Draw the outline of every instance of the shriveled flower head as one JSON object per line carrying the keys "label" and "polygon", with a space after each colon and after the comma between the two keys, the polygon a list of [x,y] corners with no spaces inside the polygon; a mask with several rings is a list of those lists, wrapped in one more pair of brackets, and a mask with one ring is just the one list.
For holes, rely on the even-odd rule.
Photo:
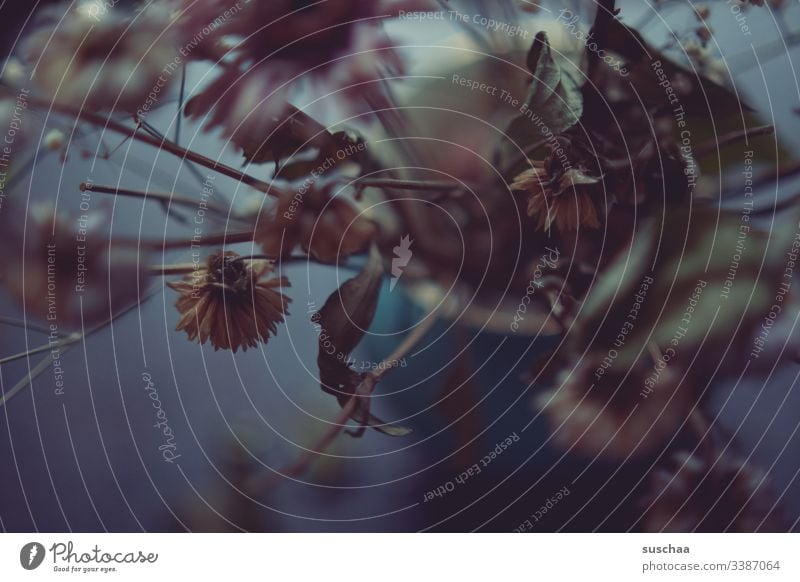
{"label": "shriveled flower head", "polygon": [[[612,458],[624,459],[630,454],[638,455],[651,452],[668,440],[677,432],[691,406],[690,389],[678,382],[679,373],[668,368],[660,370],[655,382],[654,368],[637,364],[630,372],[622,362],[614,362],[598,380],[596,375],[603,366],[603,360],[599,358],[582,363],[576,369],[561,373],[554,388],[538,396],[536,402],[548,419],[555,442],[563,448],[593,456],[599,454]],[[655,386],[651,393],[646,393],[649,385]]]}
{"label": "shriveled flower head", "polygon": [[35,68],[34,82],[53,101],[76,107],[95,109],[119,108],[134,113],[145,105],[150,93],[157,90],[157,97],[164,98],[172,75],[164,72],[166,66],[175,59],[177,44],[171,23],[171,10],[154,2],[134,15],[118,7],[108,8],[100,2],[85,2],[69,9],[66,16],[55,7],[41,11],[44,22],[23,43],[21,55],[28,65]]}
{"label": "shriveled flower head", "polygon": [[175,306],[182,315],[175,330],[185,331],[189,339],[203,344],[210,340],[215,349],[228,349],[236,352],[240,347],[244,352],[249,347],[256,347],[259,341],[266,343],[271,336],[276,334],[278,324],[283,322],[291,300],[280,292],[281,288],[290,286],[287,278],[268,278],[273,266],[268,261],[240,259],[237,253],[219,251],[208,258],[206,265],[177,282],[172,282],[168,285],[180,294]]}
{"label": "shriveled flower head", "polygon": [[352,202],[342,197],[327,198],[321,191],[310,189],[304,193],[302,189],[293,196],[286,196],[278,202],[272,215],[259,221],[256,238],[264,253],[269,256],[288,255],[299,245],[309,256],[321,262],[334,263],[350,255],[365,250],[375,234],[375,224],[360,214]]}
{"label": "shriveled flower head", "polygon": [[547,231],[554,225],[560,232],[573,231],[580,227],[599,228],[600,224],[598,212],[593,199],[591,188],[600,182],[599,178],[593,177],[578,169],[570,168],[564,170],[556,167],[557,163],[551,158],[546,161],[530,161],[531,168],[519,174],[511,185],[511,190],[524,191],[529,194],[528,215],[535,219],[537,229]]}
{"label": "shriveled flower head", "polygon": [[643,525],[646,532],[730,532],[787,531],[779,516],[779,510],[769,499],[767,481],[763,473],[741,461],[724,456],[707,459],[697,454],[680,452],[673,455],[666,467],[657,468],[650,476],[650,493],[640,501],[644,509]]}
{"label": "shriveled flower head", "polygon": [[134,246],[110,239],[108,227],[112,218],[104,208],[84,214],[64,211],[57,213],[51,203],[32,205],[26,216],[24,206],[20,204],[3,207],[0,216],[0,239],[4,257],[0,269],[5,287],[22,302],[27,315],[66,328],[78,329],[102,322],[139,300],[139,290],[146,290],[147,256]]}

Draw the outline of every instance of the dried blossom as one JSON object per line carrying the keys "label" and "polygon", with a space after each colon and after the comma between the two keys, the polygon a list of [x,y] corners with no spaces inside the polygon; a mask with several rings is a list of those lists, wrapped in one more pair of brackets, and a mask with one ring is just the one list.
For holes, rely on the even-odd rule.
{"label": "dried blossom", "polygon": [[[575,370],[562,372],[555,387],[539,396],[535,402],[544,412],[553,431],[553,438],[560,446],[590,455],[602,454],[614,458],[625,458],[631,454],[643,454],[651,451],[668,440],[678,429],[687,411],[691,409],[690,390],[678,381],[679,373],[666,367],[655,376],[653,368],[638,364],[631,369],[620,361],[615,361],[607,372],[601,359],[594,359],[579,365]],[[656,377],[655,388],[648,394],[643,393],[644,388]]]}
{"label": "dried blossom", "polygon": [[[187,104],[187,115],[194,118],[203,118],[206,130],[221,128],[224,135],[246,151],[254,149],[264,142],[286,117],[287,103],[298,86],[320,94],[335,93],[354,85],[358,86],[357,98],[371,93],[379,103],[383,92],[369,82],[400,71],[402,63],[378,23],[402,9],[429,6],[423,0],[396,2],[386,0],[360,4],[347,0],[330,0],[299,7],[289,1],[276,1],[267,6],[253,2],[226,18],[220,18],[229,7],[223,2],[205,2],[196,10],[194,1],[185,0],[193,7],[182,14],[179,24],[188,36],[216,21],[211,40],[218,46],[226,47],[225,39],[234,37],[235,43],[229,52],[234,56],[225,65],[222,73]],[[349,100],[340,98],[337,103],[347,105]],[[208,50],[197,52],[196,57],[205,55]],[[217,51],[215,59],[224,53]]]}
{"label": "dried blossom", "polygon": [[548,231],[553,223],[560,232],[576,230],[580,227],[600,228],[600,221],[590,187],[599,183],[600,179],[586,174],[581,170],[571,168],[561,173],[551,173],[546,161],[530,161],[531,168],[519,174],[511,185],[512,190],[524,191],[529,193],[528,215],[536,219],[536,229]]}
{"label": "dried blossom", "polygon": [[775,506],[765,498],[767,483],[764,473],[739,460],[721,456],[710,460],[687,452],[673,454],[667,467],[657,468],[650,477],[650,493],[641,501],[645,508],[644,529],[650,532],[717,532],[722,530],[736,532],[785,531],[776,515]]}
{"label": "dried blossom", "polygon": [[178,282],[172,282],[168,285],[180,294],[175,306],[182,316],[175,330],[186,332],[189,339],[204,344],[209,340],[215,349],[229,349],[236,353],[240,347],[244,352],[249,347],[256,347],[259,341],[267,343],[270,336],[276,334],[278,324],[283,322],[291,300],[278,290],[290,286],[287,278],[264,278],[271,273],[273,267],[268,261],[240,259],[236,252],[220,252],[210,256],[205,267],[199,269]]}
{"label": "dried blossom", "polygon": [[366,250],[375,233],[375,224],[363,216],[351,202],[341,197],[327,198],[320,190],[310,190],[303,196],[299,192],[293,196],[284,197],[275,207],[274,214],[267,219],[260,221],[257,231],[256,240],[265,254],[269,256],[288,255],[298,245],[313,258],[321,262],[334,263],[341,258]]}
{"label": "dried blossom", "polygon": [[162,5],[152,4],[134,16],[117,9],[96,13],[78,8],[71,9],[62,17],[55,9],[41,11],[50,18],[25,40],[21,53],[27,64],[35,68],[34,79],[41,90],[54,101],[76,107],[99,109],[120,108],[134,113],[144,105],[150,93],[156,90],[163,95],[172,75],[162,75],[165,65],[173,61],[176,53],[174,31],[171,25],[171,12]]}

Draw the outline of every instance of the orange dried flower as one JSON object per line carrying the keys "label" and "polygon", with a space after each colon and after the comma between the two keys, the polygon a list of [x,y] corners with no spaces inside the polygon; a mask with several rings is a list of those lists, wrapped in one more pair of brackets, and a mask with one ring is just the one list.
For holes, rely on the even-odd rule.
{"label": "orange dried flower", "polygon": [[199,338],[201,345],[210,340],[215,349],[229,349],[235,352],[241,347],[244,352],[249,347],[256,347],[258,340],[267,343],[270,336],[277,334],[277,325],[283,322],[291,300],[276,289],[291,286],[286,278],[262,278],[272,271],[272,264],[266,261],[241,259],[237,253],[220,251],[208,258],[207,265],[177,282],[172,282],[168,285],[180,294],[175,306],[182,316],[175,330],[186,332],[189,339],[193,341]]}
{"label": "orange dried flower", "polygon": [[560,177],[550,175],[545,161],[531,161],[531,168],[519,174],[511,185],[512,190],[529,192],[528,215],[536,218],[536,228],[540,230],[549,230],[554,223],[559,232],[575,230],[580,226],[600,228],[599,216],[590,192],[586,187],[597,184],[600,180],[573,168],[562,173]]}

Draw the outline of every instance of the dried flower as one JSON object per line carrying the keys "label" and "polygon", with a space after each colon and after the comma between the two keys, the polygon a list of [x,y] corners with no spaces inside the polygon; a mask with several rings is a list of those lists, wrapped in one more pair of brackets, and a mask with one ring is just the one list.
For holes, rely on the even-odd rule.
{"label": "dried flower", "polygon": [[54,101],[76,107],[99,109],[120,108],[134,113],[143,106],[151,92],[163,93],[172,75],[162,74],[166,65],[173,61],[176,53],[170,11],[163,6],[152,4],[132,17],[118,9],[95,13],[78,7],[71,9],[63,16],[54,8],[41,11],[52,21],[41,26],[26,39],[21,52],[25,61],[35,68],[35,80],[42,91]]}
{"label": "dried flower", "polygon": [[298,245],[313,258],[321,262],[334,263],[339,259],[365,250],[375,234],[375,225],[359,213],[350,201],[340,197],[328,199],[318,190],[309,190],[304,196],[300,194],[280,200],[276,206],[274,215],[259,225],[256,238],[264,253],[269,256],[288,255]]}
{"label": "dried flower", "polygon": [[[221,127],[224,135],[247,152],[257,149],[286,117],[287,101],[294,96],[296,88],[309,89],[319,95],[336,94],[338,104],[347,105],[350,100],[342,98],[341,90],[358,84],[359,97],[372,93],[380,103],[381,90],[369,82],[400,71],[402,64],[378,23],[381,19],[394,15],[401,9],[428,6],[423,0],[397,2],[382,0],[366,3],[353,2],[349,0],[329,0],[299,7],[287,0],[278,0],[268,4],[252,2],[227,18],[219,19],[229,7],[225,2],[206,2],[197,10],[194,0],[184,0],[193,7],[182,14],[179,23],[188,36],[216,21],[211,37],[216,47],[227,47],[226,39],[235,38],[224,72],[188,102],[186,112],[192,118],[203,118],[206,131]],[[225,52],[207,49],[196,52],[195,57],[212,54],[217,61]]]}
{"label": "dried flower", "polygon": [[[670,438],[677,430],[690,407],[689,389],[678,382],[680,374],[668,368],[660,371],[651,393],[643,395],[644,388],[656,377],[653,368],[638,364],[630,370],[620,361],[615,361],[607,372],[601,359],[594,359],[579,365],[576,369],[562,373],[556,387],[538,396],[536,403],[548,418],[553,431],[553,439],[565,449],[575,448],[579,451],[590,455],[603,454],[613,458],[625,458],[632,454],[643,454],[651,451]],[[595,376],[603,369],[600,380]]]}
{"label": "dried flower", "polygon": [[277,334],[277,325],[283,322],[291,300],[276,289],[291,286],[285,277],[264,279],[272,270],[272,264],[263,260],[250,260],[240,259],[237,253],[220,251],[208,258],[206,266],[177,282],[172,282],[168,285],[180,294],[175,306],[182,316],[175,330],[185,331],[191,341],[198,340],[202,344],[209,340],[215,349],[229,349],[235,352],[241,347],[244,352],[249,347],[256,347],[258,340],[267,343],[270,336]]}
{"label": "dried flower", "polygon": [[641,501],[645,508],[644,529],[650,532],[710,532],[731,531],[736,532],[785,531],[780,522],[777,508],[765,498],[766,482],[765,477],[761,472],[743,462],[724,455],[709,461],[695,454],[681,452],[673,455],[668,467],[655,469],[650,478],[650,493]]}
{"label": "dried flower", "polygon": [[581,170],[571,168],[558,175],[549,171],[547,161],[531,161],[531,168],[519,174],[511,185],[512,190],[525,191],[529,193],[528,215],[536,218],[536,229],[548,231],[553,223],[562,232],[575,230],[579,227],[600,228],[600,222],[590,190],[585,187],[599,183],[600,179],[588,175]]}

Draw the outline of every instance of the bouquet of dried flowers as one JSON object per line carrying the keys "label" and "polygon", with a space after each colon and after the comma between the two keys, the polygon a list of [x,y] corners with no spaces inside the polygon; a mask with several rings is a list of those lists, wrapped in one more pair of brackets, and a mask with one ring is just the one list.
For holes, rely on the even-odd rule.
{"label": "bouquet of dried flowers", "polygon": [[[166,279],[185,339],[232,352],[265,346],[291,314],[283,265],[299,261],[356,270],[311,318],[318,330],[319,387],[337,400],[342,410],[329,431],[286,471],[298,474],[351,423],[350,435],[361,436],[370,428],[401,439],[411,428],[386,423],[371,412],[372,397],[391,364],[365,372],[352,366],[352,353],[365,339],[387,279],[413,297],[434,293],[433,309],[385,361],[403,359],[439,319],[510,334],[559,337],[551,351],[530,361],[526,381],[537,388],[532,402],[549,420],[554,441],[566,450],[621,460],[664,449],[678,434],[690,433],[696,443],[657,466],[643,503],[645,529],[691,529],[707,525],[707,514],[682,500],[701,482],[704,496],[718,495],[725,528],[748,530],[763,528],[772,514],[755,501],[762,490],[743,461],[723,462],[709,406],[714,386],[759,371],[784,343],[764,335],[789,304],[798,215],[794,197],[770,198],[769,189],[800,170],[731,84],[725,61],[716,56],[709,20],[716,3],[696,7],[696,23],[658,48],[629,23],[614,0],[568,3],[543,10],[529,2],[430,2],[425,0],[325,1],[158,0],[136,3],[85,0],[38,9],[33,24],[3,65],[0,132],[8,131],[0,160],[0,231],[6,256],[0,269],[4,288],[23,305],[29,325],[50,325],[64,350],[150,297],[151,280]],[[157,192],[126,187],[86,181],[60,196],[112,194],[158,203],[176,225],[204,224],[192,238],[166,235],[161,242],[126,238],[108,231],[110,207],[72,215],[59,208],[58,195],[47,204],[27,204],[21,186],[40,155],[93,156],[93,163],[112,163],[121,146],[142,143],[179,163],[210,174],[196,192]],[[241,157],[241,168],[181,144],[181,124],[193,124],[226,153]],[[243,206],[215,196],[214,176],[225,176],[251,195]],[[413,42],[415,27],[429,27],[444,40],[433,45]],[[56,128],[36,133],[33,112]],[[152,117],[169,109],[169,127],[157,127]],[[87,144],[96,129],[103,133],[93,152]],[[116,150],[104,147],[110,134],[121,138]],[[185,261],[153,263],[158,253]],[[762,7],[780,14],[782,2]],[[25,382],[3,396],[4,404]]]}

